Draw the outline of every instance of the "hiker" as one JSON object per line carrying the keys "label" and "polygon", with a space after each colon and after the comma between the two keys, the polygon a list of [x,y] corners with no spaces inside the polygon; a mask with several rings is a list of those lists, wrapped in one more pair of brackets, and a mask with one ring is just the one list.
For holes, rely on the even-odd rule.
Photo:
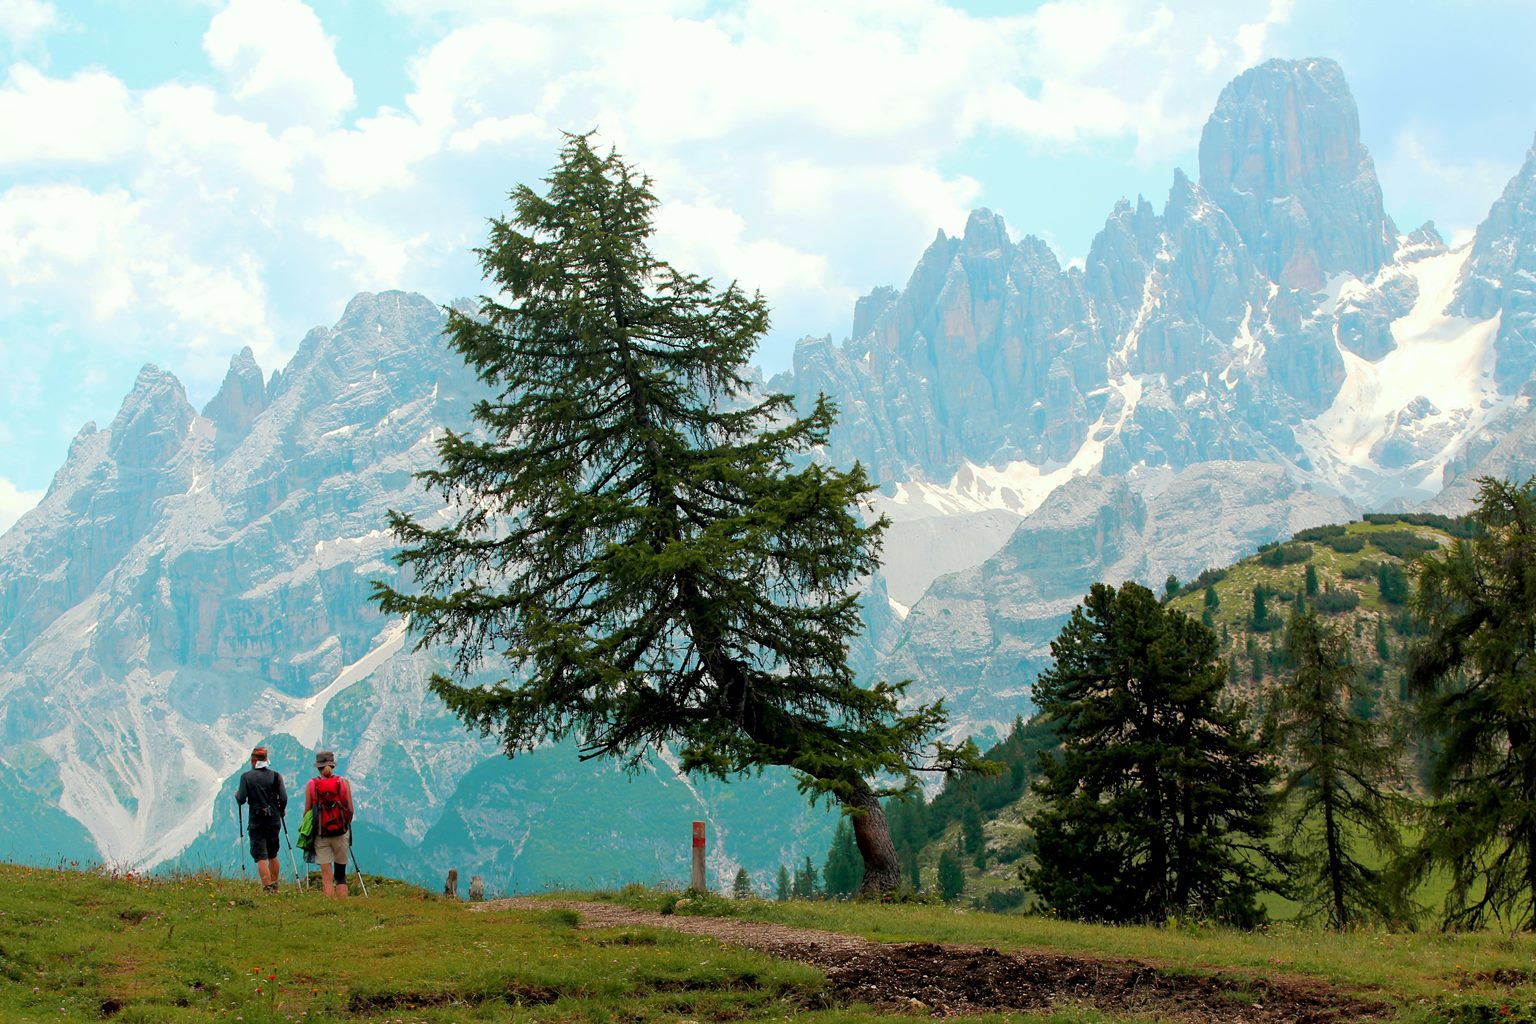
{"label": "hiker", "polygon": [[316,861],[319,865],[323,892],[326,897],[345,899],[348,894],[346,872],[350,857],[350,828],[353,817],[353,807],[350,787],[347,780],[335,774],[336,758],[332,751],[319,751],[315,758],[315,767],[319,775],[308,782],[306,788],[306,810],[313,813],[315,840],[314,850]]}
{"label": "hiker", "polygon": [[287,796],[282,775],[269,767],[269,751],[263,746],[257,746],[250,753],[251,768],[241,774],[235,796],[238,805],[250,804],[248,831],[251,852],[264,891],[277,891],[280,877],[279,856],[279,835],[287,805]]}

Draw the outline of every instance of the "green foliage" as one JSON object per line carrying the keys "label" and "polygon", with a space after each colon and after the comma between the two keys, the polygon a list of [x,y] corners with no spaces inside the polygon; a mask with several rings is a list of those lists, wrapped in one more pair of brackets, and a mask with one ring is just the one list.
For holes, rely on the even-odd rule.
{"label": "green foliage", "polygon": [[1336,589],[1329,587],[1312,596],[1312,609],[1323,614],[1338,614],[1358,608],[1361,600],[1359,594],[1350,589]]}
{"label": "green foliage", "polygon": [[1400,853],[1399,823],[1405,807],[1393,790],[1400,783],[1399,750],[1382,726],[1355,716],[1353,707],[1363,693],[1345,636],[1310,613],[1297,611],[1288,622],[1284,644],[1295,669],[1273,695],[1271,709],[1275,722],[1274,740],[1288,768],[1281,787],[1286,823],[1280,847],[1290,865],[1295,896],[1307,912],[1322,917],[1330,927],[1342,929],[1368,922],[1398,923],[1408,916],[1390,879],[1355,853],[1355,835],[1363,835],[1374,848],[1375,863]]}
{"label": "green foliage", "polygon": [[846,897],[858,892],[863,879],[864,868],[862,859],[857,848],[854,832],[846,816],[838,822],[822,875],[824,891],[828,897]]}
{"label": "green foliage", "polygon": [[1252,611],[1248,625],[1251,632],[1264,633],[1277,629],[1283,623],[1283,619],[1269,610],[1268,601],[1274,594],[1263,584],[1255,586],[1252,596]]}
{"label": "green foliage", "polygon": [[1309,561],[1313,554],[1313,548],[1307,544],[1292,543],[1260,546],[1259,562],[1267,566],[1276,567]]}
{"label": "green foliage", "polygon": [[951,901],[958,897],[964,889],[965,881],[964,872],[959,859],[953,851],[946,849],[941,852],[937,867],[937,882],[940,898],[947,902]]}
{"label": "green foliage", "polygon": [[1407,576],[1400,565],[1392,563],[1381,563],[1377,570],[1377,580],[1381,598],[1385,604],[1397,606],[1405,604],[1409,597],[1409,584]]}
{"label": "green foliage", "polygon": [[962,847],[965,853],[976,854],[983,849],[985,842],[984,824],[980,805],[973,801],[965,803],[962,811],[961,824]]}
{"label": "green foliage", "polygon": [[1170,574],[1165,581],[1163,599],[1165,602],[1178,595],[1181,589],[1181,585],[1176,575]]}
{"label": "green foliage", "polygon": [[1220,607],[1220,599],[1214,585],[1208,585],[1205,590],[1203,602],[1206,609],[1214,611]]}
{"label": "green foliage", "polygon": [[1375,525],[1389,525],[1400,524],[1412,526],[1427,526],[1441,531],[1455,538],[1471,539],[1477,536],[1482,526],[1475,515],[1458,517],[1450,517],[1433,513],[1368,513],[1363,518],[1365,522]]}
{"label": "green foliage", "polygon": [[1360,534],[1346,534],[1327,538],[1320,542],[1340,554],[1349,554],[1362,551],[1366,543],[1366,537]]}
{"label": "green foliage", "polygon": [[792,894],[795,899],[814,899],[818,894],[818,874],[807,854],[802,865],[795,870],[792,886]]}
{"label": "green foliage", "polygon": [[753,889],[750,877],[745,868],[738,868],[733,884],[733,897],[737,899],[744,899],[753,896]]}
{"label": "green foliage", "polygon": [[1307,542],[1324,541],[1347,535],[1347,526],[1340,524],[1329,524],[1305,529],[1293,534],[1293,540]]}
{"label": "green foliage", "polygon": [[787,901],[793,895],[793,884],[788,867],[780,864],[775,880],[775,898],[779,901]]}
{"label": "green foliage", "polygon": [[1261,920],[1257,894],[1273,887],[1261,864],[1273,806],[1268,788],[1275,774],[1238,710],[1221,702],[1225,673],[1214,634],[1182,612],[1161,606],[1147,589],[1128,582],[1118,590],[1096,583],[1052,645],[1055,666],[1041,675],[1033,692],[1042,714],[1055,720],[1063,747],[1041,757],[1042,776],[1034,785],[1045,806],[1028,820],[1035,833],[1037,865],[1025,878],[1046,904],[1066,917],[1120,922],[1151,921],[1195,912],[1245,926]]}
{"label": "green foliage", "polygon": [[[791,768],[808,794],[835,798],[882,828],[878,797],[914,784],[914,768],[973,768],[976,751],[931,740],[946,720],[942,703],[900,706],[904,684],[859,687],[847,662],[847,641],[862,629],[855,583],[876,570],[885,519],[859,519],[873,488],[861,466],[844,471],[804,458],[826,444],[836,411],[824,396],[801,418],[787,394],[753,399],[747,361],[769,325],[764,300],[676,270],[650,252],[655,200],[649,180],[613,153],[602,156],[578,135],[568,139],[544,196],[523,185],[513,191],[514,217],[494,220],[480,262],[492,288],[475,317],[450,309],[445,334],[493,394],[474,406],[475,434],[446,433],[438,444],[439,468],[418,474],[425,486],[445,499],[453,517],[439,528],[391,511],[389,525],[403,547],[396,557],[420,590],[408,593],[377,582],[372,596],[386,615],[407,615],[419,645],[452,651],[451,671],[433,676],[430,689],[469,727],[500,738],[508,757],[572,735],[581,740],[584,757],[613,757],[635,771],[657,745],[675,745],[684,771],[726,778],[771,764]],[[865,872],[874,889],[899,883],[894,856]],[[507,676],[484,686],[485,667],[504,667]],[[877,792],[869,778],[891,780]]]}
{"label": "green foliage", "polygon": [[1409,689],[1417,704],[1417,725],[1429,751],[1429,778],[1433,796],[1422,837],[1411,864],[1411,878],[1421,877],[1437,865],[1449,869],[1452,883],[1444,907],[1446,924],[1476,927],[1493,920],[1510,929],[1536,930],[1536,479],[1519,484],[1483,477],[1474,514],[1479,527],[1471,538],[1421,558],[1414,601],[1427,629],[1410,653]]}
{"label": "green foliage", "polygon": [[1309,562],[1305,567],[1304,587],[1305,593],[1308,597],[1312,597],[1318,594],[1319,590],[1319,581],[1315,565]]}
{"label": "green foliage", "polygon": [[1369,542],[1378,549],[1399,559],[1411,559],[1438,549],[1440,545],[1436,540],[1406,531],[1381,531],[1368,534]]}

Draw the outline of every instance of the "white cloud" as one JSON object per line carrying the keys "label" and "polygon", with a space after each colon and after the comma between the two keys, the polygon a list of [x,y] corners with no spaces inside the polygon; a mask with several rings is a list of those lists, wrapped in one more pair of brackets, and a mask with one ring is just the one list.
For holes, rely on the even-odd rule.
{"label": "white cloud", "polygon": [[335,123],[355,103],[354,87],[337,62],[333,44],[314,11],[299,0],[233,0],[213,18],[202,42],[212,65],[227,76],[233,97],[274,125],[306,124],[319,127]]}
{"label": "white cloud", "polygon": [[119,159],[135,144],[136,133],[131,99],[125,86],[116,78],[99,70],[84,71],[66,80],[49,78],[30,64],[14,64],[0,93],[0,160],[0,166],[48,164],[96,165]]}
{"label": "white cloud", "polygon": [[46,0],[4,0],[0,5],[0,36],[15,48],[26,48],[60,26],[61,20],[58,12],[54,5]]}
{"label": "white cloud", "polygon": [[238,252],[192,251],[185,238],[160,229],[153,205],[118,188],[98,193],[77,185],[16,186],[0,194],[0,279],[13,307],[40,303],[84,317],[78,327],[120,341],[129,322],[159,335],[158,342],[184,353],[206,351],[212,360],[223,361],[242,344],[270,351],[272,344],[260,263]]}
{"label": "white cloud", "polygon": [[44,495],[42,491],[22,491],[9,480],[0,476],[0,534],[6,532],[19,518],[38,504]]}
{"label": "white cloud", "polygon": [[355,129],[346,129],[330,133],[317,143],[323,166],[323,183],[327,188],[364,197],[386,190],[403,190],[418,184],[415,165],[437,151],[440,143],[435,133],[413,117],[394,111],[386,111],[375,117],[360,119]]}

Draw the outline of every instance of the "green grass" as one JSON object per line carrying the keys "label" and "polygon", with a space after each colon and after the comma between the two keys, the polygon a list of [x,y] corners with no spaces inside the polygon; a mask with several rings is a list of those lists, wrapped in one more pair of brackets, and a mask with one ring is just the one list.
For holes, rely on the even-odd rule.
{"label": "green grass", "polygon": [[[864,1008],[826,1008],[825,978],[817,970],[658,928],[578,930],[574,913],[556,908],[477,913],[402,883],[375,880],[369,897],[336,904],[309,892],[259,893],[254,882],[197,876],[154,878],[0,865],[0,1022],[223,1022],[227,1024],[521,1022],[644,1024],[653,1021],[779,1021],[789,1018],[819,1024],[928,1019],[875,1014]],[[1493,975],[1521,982],[1536,975],[1536,937],[1362,932],[1340,935],[1288,926],[1254,934],[1187,925],[1158,928],[1109,928],[1020,915],[992,915],[924,905],[704,900],[677,909],[678,894],[633,888],[603,898],[679,913],[717,913],[860,934],[881,941],[929,941],[1143,960],[1174,971],[1301,975],[1385,999],[1402,1009],[1400,1021],[1535,1019],[1536,984],[1501,985]],[[1122,1023],[1133,1019],[1083,1009],[983,1020]]]}
{"label": "green grass", "polygon": [[339,903],[290,888],[275,895],[261,894],[254,883],[196,876],[166,880],[0,866],[0,1021],[238,1022],[452,1021],[674,1021],[678,1019],[779,1019],[814,1002],[825,981],[816,970],[667,931],[592,932],[575,929],[575,914],[559,910],[477,913],[400,883],[373,881],[370,896]]}

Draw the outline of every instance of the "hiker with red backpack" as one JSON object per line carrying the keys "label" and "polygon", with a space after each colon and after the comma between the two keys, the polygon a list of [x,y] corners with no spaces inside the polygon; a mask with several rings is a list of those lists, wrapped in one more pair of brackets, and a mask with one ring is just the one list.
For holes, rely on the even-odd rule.
{"label": "hiker with red backpack", "polygon": [[257,746],[250,753],[251,768],[240,775],[235,796],[237,807],[250,803],[249,821],[246,830],[249,836],[251,854],[256,864],[263,891],[277,891],[280,875],[278,838],[287,806],[287,794],[281,774],[270,768],[267,747]]}
{"label": "hiker with red backpack", "polygon": [[319,865],[324,896],[345,899],[348,894],[346,871],[350,859],[350,827],[354,816],[350,786],[347,780],[335,774],[336,758],[332,751],[319,751],[315,758],[315,767],[319,775],[308,782],[306,788],[306,811],[313,815],[315,860]]}

